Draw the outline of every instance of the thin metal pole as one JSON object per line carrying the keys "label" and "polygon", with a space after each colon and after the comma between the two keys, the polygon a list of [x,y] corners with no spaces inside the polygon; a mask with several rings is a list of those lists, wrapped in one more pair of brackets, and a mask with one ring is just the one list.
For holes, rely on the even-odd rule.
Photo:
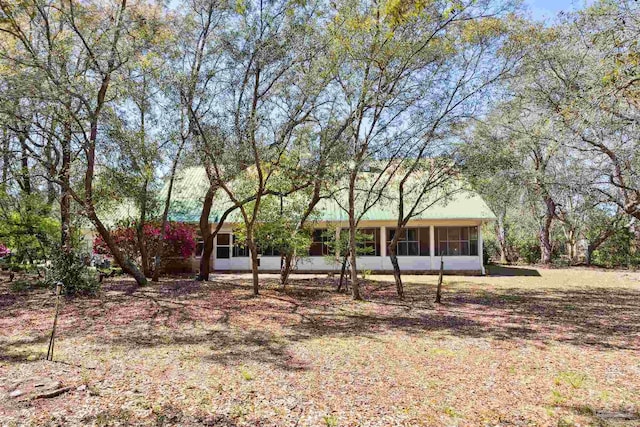
{"label": "thin metal pole", "polygon": [[49,343],[49,346],[47,354],[46,360],[53,361],[53,355],[55,339],[55,335],[57,324],[58,315],[59,313],[60,297],[63,285],[60,281],[56,285],[56,301],[54,321]]}
{"label": "thin metal pole", "polygon": [[441,293],[443,278],[444,267],[443,254],[441,254],[441,259],[439,276],[438,280],[436,296],[435,303],[441,303]]}

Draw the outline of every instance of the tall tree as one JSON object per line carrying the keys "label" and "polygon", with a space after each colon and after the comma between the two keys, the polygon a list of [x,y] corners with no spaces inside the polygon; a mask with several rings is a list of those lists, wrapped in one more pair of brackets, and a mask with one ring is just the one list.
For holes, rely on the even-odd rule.
{"label": "tall tree", "polygon": [[213,200],[215,190],[223,192],[232,203],[232,209],[239,209],[246,232],[246,243],[251,255],[254,294],[258,294],[258,247],[253,237],[262,199],[267,194],[288,194],[312,185],[308,179],[289,179],[290,186],[281,189],[282,180],[276,179],[286,171],[290,178],[302,175],[304,159],[297,155],[301,151],[295,147],[302,141],[296,135],[297,130],[308,122],[321,99],[326,80],[313,53],[317,48],[313,42],[317,8],[317,4],[299,5],[293,9],[290,1],[267,2],[257,1],[242,3],[228,19],[235,24],[224,33],[224,57],[228,66],[216,79],[223,90],[214,98],[219,114],[211,112],[201,117],[193,110],[190,119],[197,123],[205,167],[212,185],[206,197]]}
{"label": "tall tree", "polygon": [[[356,231],[360,219],[380,198],[401,163],[396,160],[412,150],[402,148],[408,133],[416,139],[431,141],[441,130],[439,116],[443,110],[450,114],[465,96],[445,90],[440,85],[456,86],[450,82],[457,81],[460,86],[475,86],[478,91],[487,83],[477,77],[484,72],[479,54],[468,48],[487,36],[502,33],[502,23],[496,18],[509,10],[512,5],[490,1],[456,2],[337,1],[329,32],[334,42],[333,49],[339,57],[336,91],[340,94],[344,112],[341,120],[348,124],[349,131],[345,138],[350,154],[349,176],[346,185],[349,199],[343,203],[349,219],[352,289],[354,299],[361,299],[357,278]],[[434,114],[420,121],[423,110]],[[444,102],[445,107],[438,112],[435,106],[439,102]],[[377,171],[370,168],[372,161],[377,161]],[[412,155],[420,155],[419,143]],[[448,75],[447,67],[455,65]]]}
{"label": "tall tree", "polygon": [[[123,255],[111,237],[109,231],[100,218],[94,196],[94,185],[100,150],[103,146],[99,134],[106,109],[118,92],[112,91],[112,82],[117,81],[123,65],[135,55],[148,30],[157,20],[146,14],[148,4],[143,1],[128,4],[127,0],[121,0],[115,3],[46,1],[32,0],[15,5],[0,1],[0,9],[3,13],[2,30],[7,42],[4,59],[15,66],[35,73],[47,88],[47,94],[54,108],[62,109],[72,124],[74,144],[83,157],[78,174],[82,176],[79,189],[67,184],[65,179],[54,179],[58,185],[65,186],[62,190],[72,197],[106,242],[119,265],[141,285],[146,284],[146,278],[132,260]],[[38,156],[34,149],[29,149],[33,157]]]}

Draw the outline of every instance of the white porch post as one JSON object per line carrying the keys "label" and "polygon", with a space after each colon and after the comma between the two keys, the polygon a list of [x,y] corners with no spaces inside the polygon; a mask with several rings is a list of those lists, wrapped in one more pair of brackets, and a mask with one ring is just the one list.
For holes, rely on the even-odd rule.
{"label": "white porch post", "polygon": [[482,275],[485,275],[485,267],[483,263],[483,249],[482,228],[482,221],[478,226],[478,252],[479,262],[481,267],[481,271]]}
{"label": "white porch post", "polygon": [[435,228],[432,224],[429,228],[430,230],[430,252],[429,250],[430,256],[430,270],[435,270],[434,265],[435,267]]}
{"label": "white porch post", "polygon": [[380,243],[379,241],[380,249],[380,270],[384,270],[385,263],[385,259],[387,255],[386,250],[386,228],[385,226],[381,226],[379,230],[379,235]]}
{"label": "white porch post", "polygon": [[[337,249],[335,256],[336,257],[336,261],[333,265],[334,270],[338,270],[340,269],[341,261],[341,256],[339,245],[336,245]],[[338,222],[338,226],[336,228],[335,232],[335,236],[336,242],[340,242],[340,237],[341,227]]]}

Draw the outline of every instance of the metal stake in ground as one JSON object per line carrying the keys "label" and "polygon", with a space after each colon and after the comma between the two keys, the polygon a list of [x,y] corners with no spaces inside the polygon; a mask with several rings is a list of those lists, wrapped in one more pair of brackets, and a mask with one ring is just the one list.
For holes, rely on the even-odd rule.
{"label": "metal stake in ground", "polygon": [[60,299],[63,283],[59,281],[56,285],[56,298],[55,313],[53,325],[51,334],[49,344],[46,360],[53,361],[53,356],[55,337],[57,322],[59,311]]}
{"label": "metal stake in ground", "polygon": [[440,269],[438,281],[437,288],[435,303],[441,304],[441,294],[443,278],[444,266],[443,255],[442,253],[441,258]]}

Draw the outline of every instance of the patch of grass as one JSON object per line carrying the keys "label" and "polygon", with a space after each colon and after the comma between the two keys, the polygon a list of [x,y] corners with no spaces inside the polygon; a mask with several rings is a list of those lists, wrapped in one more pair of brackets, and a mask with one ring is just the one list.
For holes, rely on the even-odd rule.
{"label": "patch of grass", "polygon": [[592,416],[596,415],[596,411],[590,406],[585,404],[586,405],[581,405],[575,408],[575,409],[578,414]]}
{"label": "patch of grass", "polygon": [[611,394],[609,391],[605,390],[604,390],[599,393],[599,399],[603,402],[609,402],[611,399]]}
{"label": "patch of grass", "polygon": [[557,427],[575,427],[577,426],[574,421],[570,418],[565,417],[558,420],[557,425]]}
{"label": "patch of grass", "polygon": [[525,297],[519,295],[503,294],[499,296],[500,301],[511,302],[521,302],[525,301]]}
{"label": "patch of grass", "polygon": [[552,394],[551,400],[553,405],[557,406],[561,405],[566,401],[566,397],[560,392],[556,390],[552,390],[551,394]]}
{"label": "patch of grass", "polygon": [[18,280],[15,280],[9,284],[9,288],[12,292],[17,293],[25,292],[32,288],[31,287],[30,281],[25,280],[21,279],[16,279]]}
{"label": "patch of grass", "polygon": [[456,356],[456,352],[450,349],[442,348],[430,348],[428,351],[429,355],[437,357],[452,357]]}
{"label": "patch of grass", "polygon": [[555,379],[556,385],[560,385],[564,383],[570,385],[573,389],[578,389],[583,387],[585,382],[587,379],[587,375],[583,373],[572,371],[562,371],[558,373]]}
{"label": "patch of grass", "polygon": [[178,425],[182,417],[182,410],[178,408],[171,404],[166,404],[158,409],[154,406],[153,413],[156,419],[155,426],[171,426]]}
{"label": "patch of grass", "polygon": [[446,406],[443,410],[444,413],[449,416],[453,418],[460,418],[461,416],[461,414],[452,407],[448,406]]}
{"label": "patch of grass", "polygon": [[243,366],[240,370],[241,375],[245,381],[252,381],[254,378],[254,374],[244,367]]}
{"label": "patch of grass", "polygon": [[89,386],[91,379],[91,374],[88,369],[87,369],[83,367],[81,371],[81,380],[82,384]]}
{"label": "patch of grass", "polygon": [[246,405],[242,404],[236,404],[231,407],[229,414],[230,417],[236,419],[244,417],[249,414],[249,409]]}
{"label": "patch of grass", "polygon": [[118,409],[120,410],[109,411],[105,411],[98,413],[95,419],[95,425],[99,427],[104,427],[116,425],[128,425],[132,418],[133,414],[129,410]]}
{"label": "patch of grass", "polygon": [[327,427],[337,427],[338,425],[338,419],[335,415],[331,414],[329,415],[324,415],[323,418],[324,425]]}
{"label": "patch of grass", "polygon": [[94,385],[88,385],[87,388],[91,396],[100,396],[100,390]]}

